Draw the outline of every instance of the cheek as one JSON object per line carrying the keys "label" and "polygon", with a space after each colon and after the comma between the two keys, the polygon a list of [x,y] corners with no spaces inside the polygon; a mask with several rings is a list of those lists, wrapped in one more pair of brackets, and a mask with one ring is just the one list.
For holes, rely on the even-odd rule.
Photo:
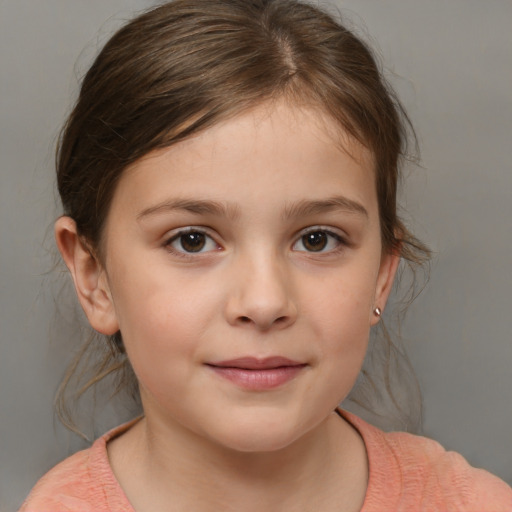
{"label": "cheek", "polygon": [[313,282],[301,292],[305,311],[310,311],[312,316],[317,319],[316,326],[322,333],[330,339],[336,338],[336,336],[353,334],[357,340],[357,334],[368,333],[370,326],[370,314],[374,298],[376,277],[367,268],[358,273],[356,268],[350,272],[342,272],[338,275],[330,276],[328,280]]}
{"label": "cheek", "polygon": [[358,274],[354,271],[347,276],[340,275],[337,279],[331,279],[321,287],[316,287],[317,293],[304,296],[304,311],[309,311],[308,317],[313,339],[317,340],[317,349],[319,356],[324,362],[325,372],[329,374],[335,383],[334,388],[348,393],[360,370],[367,350],[370,331],[370,314],[375,292],[375,281],[372,274]]}
{"label": "cheek", "polygon": [[[192,376],[191,371],[192,367],[191,362],[198,359],[197,350],[201,336],[201,329],[196,321],[193,306],[185,299],[180,300],[180,294],[170,292],[145,295],[141,291],[140,299],[123,305],[121,315],[120,328],[127,354],[144,396],[156,398],[158,402],[168,403],[171,396],[184,396],[187,390],[186,383],[190,383]],[[174,392],[169,395],[170,388]]]}
{"label": "cheek", "polygon": [[178,362],[180,355],[193,354],[195,348],[202,337],[206,325],[214,314],[213,305],[216,301],[212,293],[197,289],[199,284],[162,273],[140,272],[140,268],[137,273],[126,273],[126,279],[116,279],[112,292],[117,317],[123,339],[134,368],[140,365],[153,364],[163,364],[167,361]]}
{"label": "cheek", "polygon": [[361,304],[358,308],[354,302],[348,299],[340,301],[332,301],[325,309],[324,313],[326,319],[323,326],[323,333],[318,335],[323,337],[325,343],[320,347],[327,362],[334,366],[343,366],[345,375],[353,373],[357,375],[365,355],[369,338],[370,328],[366,303]]}

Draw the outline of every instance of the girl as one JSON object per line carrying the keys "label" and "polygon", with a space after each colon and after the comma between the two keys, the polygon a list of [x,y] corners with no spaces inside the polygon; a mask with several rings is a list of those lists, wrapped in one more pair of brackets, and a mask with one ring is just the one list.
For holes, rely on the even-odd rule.
{"label": "girl", "polygon": [[113,351],[101,364],[103,375],[122,369],[134,377],[145,415],[112,431],[54,468],[36,485],[21,511],[257,511],[511,510],[512,490],[498,478],[469,466],[460,456],[445,451],[435,442],[403,433],[386,434],[336,406],[350,393],[361,370],[371,328],[379,323],[401,258],[416,264],[426,257],[427,249],[409,233],[396,214],[396,196],[399,162],[405,151],[407,117],[383,80],[367,47],[352,34],[322,11],[294,0],[176,0],[146,13],[122,28],[106,45],[84,79],[79,100],[64,129],[58,152],[58,184],[65,214],[55,223],[56,242],[72,277],[80,303],[92,327],[105,336]]}

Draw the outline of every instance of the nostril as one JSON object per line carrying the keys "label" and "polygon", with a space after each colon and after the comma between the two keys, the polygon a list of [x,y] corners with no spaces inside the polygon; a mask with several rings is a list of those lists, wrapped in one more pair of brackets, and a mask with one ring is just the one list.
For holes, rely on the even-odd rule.
{"label": "nostril", "polygon": [[[285,322],[287,318],[286,316],[283,316],[276,318],[273,323],[276,324],[280,324]],[[245,324],[250,323],[252,323],[252,320],[247,316],[242,316],[239,318],[241,322]]]}

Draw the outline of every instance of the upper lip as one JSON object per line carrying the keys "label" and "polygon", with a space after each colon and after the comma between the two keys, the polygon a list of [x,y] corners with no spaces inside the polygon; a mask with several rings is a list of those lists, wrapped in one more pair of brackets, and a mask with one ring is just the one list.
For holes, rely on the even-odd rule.
{"label": "upper lip", "polygon": [[252,370],[267,369],[272,369],[281,367],[298,366],[303,366],[305,363],[300,362],[279,356],[260,358],[248,356],[249,357],[244,357],[228,360],[219,361],[208,363],[209,366],[229,368],[235,368]]}

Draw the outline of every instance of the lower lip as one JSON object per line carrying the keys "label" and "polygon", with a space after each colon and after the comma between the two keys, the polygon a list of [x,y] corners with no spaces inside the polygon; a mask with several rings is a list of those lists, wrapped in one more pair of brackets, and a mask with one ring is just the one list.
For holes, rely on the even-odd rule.
{"label": "lower lip", "polygon": [[210,367],[216,374],[246,390],[259,391],[269,390],[277,388],[292,380],[304,369],[306,365],[296,365],[265,369],[250,370],[240,368],[211,366]]}

